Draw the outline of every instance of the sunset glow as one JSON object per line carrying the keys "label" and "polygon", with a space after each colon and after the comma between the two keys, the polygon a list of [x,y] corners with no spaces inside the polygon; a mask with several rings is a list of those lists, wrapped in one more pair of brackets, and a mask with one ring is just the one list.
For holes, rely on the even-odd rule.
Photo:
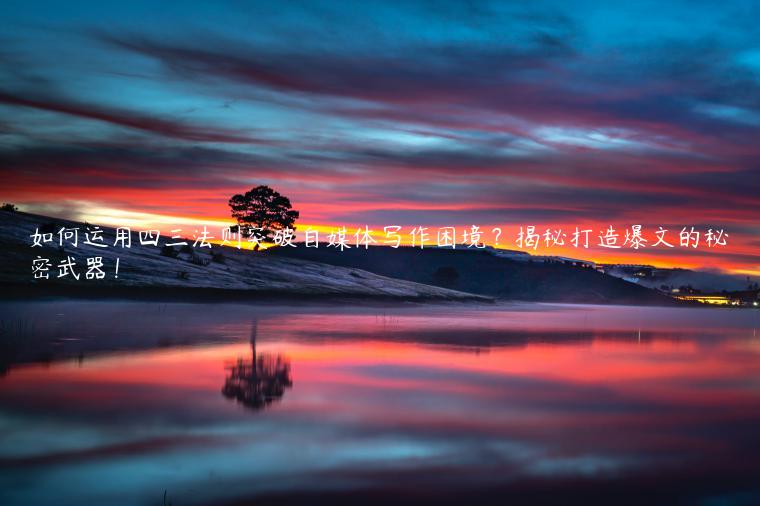
{"label": "sunset glow", "polygon": [[[263,183],[287,195],[301,214],[298,228],[405,226],[502,227],[506,232],[497,247],[514,248],[514,232],[521,224],[539,229],[587,226],[597,233],[611,225],[621,230],[639,223],[651,235],[660,225],[676,233],[683,227],[724,229],[730,237],[728,246],[717,249],[604,250],[548,249],[538,254],[559,254],[603,262],[622,262],[720,270],[751,275],[759,274],[758,245],[760,130],[760,67],[754,28],[740,23],[725,31],[724,21],[758,17],[757,6],[730,1],[717,16],[710,6],[685,3],[624,7],[582,2],[572,6],[549,1],[531,7],[498,3],[469,8],[455,4],[430,11],[423,5],[368,2],[352,7],[330,2],[280,5],[252,3],[246,16],[200,2],[191,8],[140,2],[49,10],[10,0],[0,8],[6,23],[0,85],[0,197],[25,211],[134,227],[217,225],[229,221],[228,197]],[[678,21],[691,18],[688,30]]]}

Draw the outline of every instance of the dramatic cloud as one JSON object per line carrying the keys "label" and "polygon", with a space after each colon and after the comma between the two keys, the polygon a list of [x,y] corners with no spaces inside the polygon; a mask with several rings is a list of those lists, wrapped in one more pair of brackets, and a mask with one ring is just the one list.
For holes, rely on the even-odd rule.
{"label": "dramatic cloud", "polygon": [[243,136],[224,129],[216,130],[189,125],[178,122],[126,111],[70,102],[60,98],[52,97],[39,99],[27,98],[0,91],[0,103],[20,107],[25,107],[69,115],[87,119],[100,121],[157,135],[192,141],[207,142],[242,143],[256,144],[262,142],[254,138]]}
{"label": "dramatic cloud", "polygon": [[[36,210],[63,200],[73,214],[80,204],[167,215],[224,218],[228,195],[255,184],[271,184],[291,197],[306,224],[498,225],[587,225],[601,230],[611,223],[677,226],[703,224],[733,231],[731,247],[720,253],[646,252],[624,257],[629,260],[760,272],[756,241],[760,226],[760,58],[757,28],[746,21],[760,16],[758,5],[735,0],[716,8],[679,2],[647,8],[578,3],[572,6],[547,0],[531,6],[508,6],[503,3],[449,4],[367,2],[354,7],[328,2],[202,7],[157,11],[137,5],[92,10],[83,5],[52,14],[12,5],[1,9],[12,28],[0,57],[0,176],[4,183],[1,197]],[[592,251],[585,256],[611,259],[609,251]]]}

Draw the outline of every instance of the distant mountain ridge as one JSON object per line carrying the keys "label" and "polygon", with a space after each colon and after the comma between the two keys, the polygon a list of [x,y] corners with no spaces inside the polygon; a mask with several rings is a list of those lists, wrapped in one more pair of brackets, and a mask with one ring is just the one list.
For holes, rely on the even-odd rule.
{"label": "distant mountain ridge", "polygon": [[628,282],[586,267],[547,262],[518,261],[495,254],[490,250],[425,248],[378,246],[347,249],[342,252],[322,244],[317,248],[307,248],[302,244],[295,248],[284,247],[267,250],[266,255],[314,261],[345,267],[358,268],[381,275],[503,299],[515,300],[578,303],[594,303],[672,305],[678,302],[654,290]]}

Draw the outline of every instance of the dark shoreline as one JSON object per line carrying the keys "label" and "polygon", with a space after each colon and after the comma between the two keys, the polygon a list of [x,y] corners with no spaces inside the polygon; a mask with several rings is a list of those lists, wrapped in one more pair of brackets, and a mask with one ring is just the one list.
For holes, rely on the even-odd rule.
{"label": "dark shoreline", "polygon": [[295,302],[336,303],[409,302],[424,303],[495,303],[496,299],[480,295],[470,294],[455,298],[434,296],[400,296],[377,294],[297,293],[285,290],[243,290],[212,288],[120,286],[81,286],[57,284],[40,285],[18,284],[0,284],[0,300],[22,300],[66,298],[88,300],[116,299],[169,302],[201,302],[205,303],[240,302],[265,302],[280,303]]}
{"label": "dark shoreline", "polygon": [[643,302],[633,303],[622,303],[618,301],[600,301],[588,302],[561,300],[530,300],[497,298],[474,294],[467,294],[459,297],[423,296],[403,296],[380,294],[296,293],[286,290],[243,290],[214,288],[176,287],[165,286],[157,287],[133,286],[104,286],[61,284],[16,284],[0,283],[0,301],[17,301],[63,299],[94,300],[117,300],[189,303],[216,303],[247,302],[281,304],[295,303],[326,304],[416,303],[423,304],[455,303],[462,304],[479,303],[483,304],[510,303],[543,304],[561,304],[660,307],[706,307],[702,304],[673,300],[660,304]]}

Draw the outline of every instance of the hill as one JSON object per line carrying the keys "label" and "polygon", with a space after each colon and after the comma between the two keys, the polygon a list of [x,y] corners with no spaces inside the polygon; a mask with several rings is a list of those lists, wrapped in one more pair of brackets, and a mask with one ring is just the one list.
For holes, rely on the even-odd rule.
{"label": "hill", "polygon": [[[104,241],[110,247],[102,248],[82,244],[86,224],[20,212],[0,211],[0,284],[5,285],[3,293],[6,297],[24,293],[82,294],[87,295],[137,295],[141,298],[152,297],[190,299],[221,296],[294,297],[349,297],[412,300],[490,300],[483,297],[405,280],[393,279],[356,268],[329,265],[311,260],[282,257],[228,247],[176,249],[176,257],[162,255],[162,247],[140,244],[136,231],[132,233],[131,248],[113,247],[116,232],[114,228],[102,227]],[[105,274],[103,279],[85,280],[86,258],[102,256]],[[62,227],[79,227],[79,242],[77,247],[67,244],[59,246],[57,231]],[[38,255],[50,261],[49,279],[33,279],[32,262]],[[60,261],[70,256],[74,257],[79,276],[78,281],[70,275],[58,279]],[[37,228],[53,231],[54,242],[33,248],[31,236]],[[115,272],[116,257],[119,261],[118,278]],[[158,244],[164,244],[167,238],[162,237]]]}
{"label": "hill", "polygon": [[544,301],[578,303],[598,303],[669,305],[677,303],[670,298],[648,288],[629,283],[621,279],[598,272],[593,269],[556,263],[517,261],[497,256],[486,250],[447,249],[375,246],[368,249],[354,248],[342,251],[320,244],[320,248],[307,248],[302,245],[296,248],[275,248],[267,251],[268,256],[307,260],[366,270],[381,275],[504,299],[528,301]]}

